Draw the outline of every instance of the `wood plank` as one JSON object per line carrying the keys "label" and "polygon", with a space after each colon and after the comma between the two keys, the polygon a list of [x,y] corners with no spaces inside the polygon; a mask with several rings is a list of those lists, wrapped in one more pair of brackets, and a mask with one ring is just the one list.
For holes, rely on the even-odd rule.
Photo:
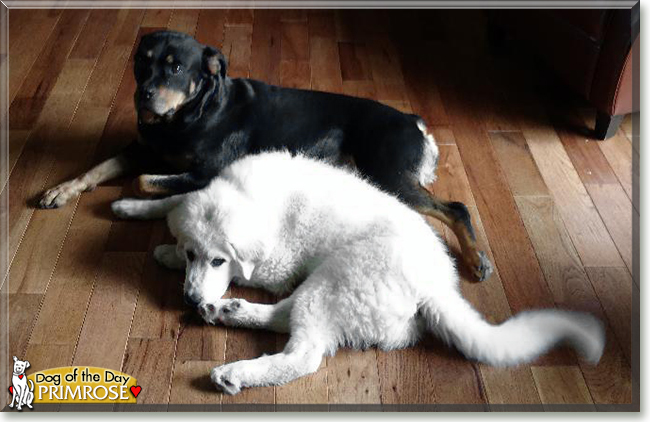
{"label": "wood plank", "polygon": [[153,257],[153,251],[157,245],[175,243],[175,241],[168,232],[166,221],[154,221],[149,249],[146,254],[141,288],[129,338],[177,340],[179,328],[179,319],[184,308],[182,302],[182,283],[185,275],[180,271],[174,271],[164,268],[157,263]]}
{"label": "wood plank", "polygon": [[342,81],[342,91],[344,94],[362,98],[373,99],[373,101],[376,97],[376,92],[375,85],[373,81]]}
{"label": "wood plank", "polygon": [[74,352],[74,345],[66,344],[29,344],[24,359],[29,360],[31,365],[32,371],[38,371],[51,368],[55,368],[65,366],[70,366],[72,361],[72,356]]}
{"label": "wood plank", "polygon": [[109,34],[112,28],[116,23],[118,19],[118,10],[114,9],[93,9],[90,13],[84,27],[76,41],[75,45],[70,53],[69,58],[90,59],[96,59],[105,45],[105,41]]}
{"label": "wood plank", "polygon": [[381,403],[380,381],[375,350],[359,351],[347,349],[340,349],[335,356],[327,358],[327,370],[328,376],[327,383],[329,404],[377,404]]}
{"label": "wood plank", "polygon": [[40,305],[43,295],[39,294],[8,294],[3,291],[3,295],[7,294],[6,299],[8,310],[4,309],[5,303],[2,303],[3,313],[8,318],[3,322],[7,323],[8,341],[7,348],[10,356],[16,355],[20,358],[25,355],[32,327],[38,315]]}
{"label": "wood plank", "polygon": [[310,32],[310,55],[311,77],[311,83],[312,89],[322,91],[338,93],[342,93],[342,81],[338,53],[338,47],[336,41],[332,38],[315,37]]}
{"label": "wood plank", "polygon": [[139,405],[158,404],[168,404],[170,397],[170,386],[172,378],[172,371],[174,360],[175,339],[138,339],[130,338],[126,350],[122,368],[122,372],[129,374],[137,379],[137,385],[142,386],[142,391],[137,400]]}
{"label": "wood plank", "polygon": [[158,28],[163,27],[167,27],[174,9],[147,9],[142,22],[141,27],[153,27]]}
{"label": "wood plank", "polygon": [[47,99],[53,88],[65,64],[69,54],[89,15],[89,10],[68,9],[62,12],[61,17],[38,58],[31,67],[15,98],[10,107],[10,126],[14,129],[29,129],[33,127],[44,107]]}
{"label": "wood plank", "polygon": [[585,266],[621,266],[622,262],[618,252],[588,194],[560,141],[553,129],[540,125],[536,127],[526,127],[522,130],[534,159],[546,184],[550,191],[566,225],[568,231],[582,261]]}
{"label": "wood plank", "polygon": [[224,33],[224,26],[226,19],[226,10],[210,9],[202,9],[199,14],[196,30],[196,39],[201,43],[221,49],[223,45]]}
{"label": "wood plank", "polygon": [[251,9],[227,9],[227,25],[230,26],[238,26],[236,25],[251,26],[253,23],[255,10]]}
{"label": "wood plank", "polygon": [[1,187],[3,191],[6,187],[6,184],[16,163],[20,156],[27,141],[31,134],[31,131],[27,130],[9,130],[8,138],[9,140],[8,165],[7,172],[2,174],[3,179],[1,182]]}
{"label": "wood plank", "polygon": [[53,156],[56,149],[64,140],[64,134],[74,115],[75,110],[83,92],[83,87],[78,87],[78,82],[87,80],[92,70],[93,63],[89,60],[68,60],[58,80],[48,99],[44,110],[35,128],[27,142],[13,170],[8,190],[4,190],[2,194],[9,203],[9,256],[14,257],[33,212],[30,202],[41,193],[53,162]]}
{"label": "wood plank", "polygon": [[531,370],[528,366],[521,366],[513,368],[497,368],[486,365],[481,365],[481,375],[483,379],[485,387],[485,391],[488,401],[491,405],[511,404],[524,404],[533,405],[541,403]]}
{"label": "wood plank", "polygon": [[309,60],[310,55],[309,48],[309,39],[308,26],[307,22],[282,22],[281,55],[281,60],[288,60],[305,61]]}
{"label": "wood plank", "polygon": [[633,261],[633,212],[634,212],[631,201],[626,195],[622,187],[618,184],[599,185],[595,184],[587,184],[586,187],[607,229],[617,248],[619,253],[630,273],[634,272]]}
{"label": "wood plank", "polygon": [[49,37],[60,18],[62,10],[57,10],[11,9],[9,13],[9,54],[9,103],[13,102],[19,90],[33,65],[41,55]]}
{"label": "wood plank", "polygon": [[250,78],[257,79],[275,85],[280,85],[280,69],[282,30],[280,19],[279,10],[262,10],[260,9],[255,11],[255,20],[253,28],[251,54]]}
{"label": "wood plank", "polygon": [[282,60],[280,63],[280,85],[284,87],[309,89],[311,84],[310,78],[311,70],[309,61],[301,60],[302,61],[294,60]]}
{"label": "wood plank", "polygon": [[[601,302],[594,289],[595,283],[588,278],[568,234],[557,209],[550,198],[540,197],[527,198],[518,196],[517,203],[555,301],[558,307],[590,312],[606,322],[606,316],[601,307]],[[595,403],[629,402],[631,396],[630,369],[619,342],[615,341],[614,330],[608,328],[606,349],[599,365],[595,366],[580,361],[580,366]],[[605,287],[604,295],[609,301],[612,296],[607,294],[610,288],[615,292],[614,298],[624,301],[625,294],[621,295],[621,286]],[[627,324],[629,333],[629,318]]]}
{"label": "wood plank", "polygon": [[530,153],[528,146],[524,137],[520,132],[490,132],[489,137],[510,186],[510,190],[514,196],[528,196],[532,195],[541,196],[548,196],[549,192]]}
{"label": "wood plank", "polygon": [[195,34],[200,10],[192,9],[175,9],[172,14],[167,26],[168,30],[172,30],[186,33],[192,36]]}
{"label": "wood plank", "polygon": [[579,368],[574,366],[557,366],[553,367],[532,367],[533,376],[543,404],[593,404],[593,402]]}
{"label": "wood plank", "polygon": [[324,9],[317,10],[313,9],[308,11],[309,37],[311,38],[316,37],[321,38],[336,39],[336,11],[334,10],[322,10]]}
{"label": "wood plank", "polygon": [[84,320],[105,242],[107,238],[111,223],[107,218],[98,218],[96,208],[102,206],[109,200],[115,199],[119,193],[119,189],[111,187],[101,187],[92,192],[82,194],[77,211],[62,249],[58,264],[48,286],[38,319],[31,335],[30,344],[58,344],[75,345]]}
{"label": "wood plank", "polygon": [[248,77],[250,69],[252,33],[252,29],[251,25],[233,26],[226,25],[224,38],[223,53],[227,57],[229,64],[229,68],[228,72],[231,77],[235,78],[244,77]]}
{"label": "wood plank", "polygon": [[[67,235],[71,219],[74,215],[77,198],[74,198],[68,206],[53,210],[41,209],[35,209],[29,224],[23,236],[20,247],[16,254],[11,266],[9,275],[12,292],[37,293],[43,293],[57,262],[62,244]],[[76,176],[82,172],[84,168],[80,163],[84,163],[91,154],[93,148],[101,134],[108,115],[108,109],[102,107],[98,108],[88,107],[78,112],[69,129],[75,136],[69,136],[68,142],[60,147],[55,155],[55,164],[48,179],[49,185],[53,186]]]}
{"label": "wood plank", "polygon": [[[174,411],[173,404],[211,405],[220,404],[222,395],[219,393],[210,379],[210,372],[213,367],[223,364],[223,360],[209,361],[199,361],[187,360],[183,361],[177,357],[174,368],[171,386],[170,401],[170,411]],[[201,410],[201,407],[192,406],[192,410]],[[177,409],[187,411],[186,407]]]}
{"label": "wood plank", "polygon": [[338,42],[339,51],[339,55],[341,66],[341,72],[343,81],[363,81],[372,80],[372,76],[368,54],[365,44],[360,43]]}
{"label": "wood plank", "polygon": [[121,367],[137,300],[144,260],[144,253],[137,253],[110,252],[104,254],[99,265],[99,270],[86,315],[76,348],[73,365],[84,366],[96,366],[116,369]]}
{"label": "wood plank", "polygon": [[455,137],[453,133],[453,129],[447,125],[431,125],[427,127],[432,135],[433,134],[435,140],[437,145],[456,145]]}
{"label": "wood plank", "polygon": [[612,327],[612,330],[629,362],[632,362],[632,319],[639,321],[639,313],[633,313],[632,302],[632,298],[633,294],[639,295],[639,291],[632,283],[631,276],[625,268],[600,267],[587,267],[586,271]]}

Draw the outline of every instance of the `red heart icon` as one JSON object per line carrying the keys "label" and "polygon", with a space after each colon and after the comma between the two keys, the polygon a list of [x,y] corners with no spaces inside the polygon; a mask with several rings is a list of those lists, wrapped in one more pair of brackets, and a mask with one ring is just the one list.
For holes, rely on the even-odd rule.
{"label": "red heart icon", "polygon": [[13,394],[13,386],[9,386],[9,390],[10,394],[14,395]]}
{"label": "red heart icon", "polygon": [[22,379],[24,375],[20,374],[22,375],[18,375],[19,379]]}
{"label": "red heart icon", "polygon": [[140,393],[142,389],[140,386],[134,386],[130,387],[131,394],[133,394],[136,399]]}

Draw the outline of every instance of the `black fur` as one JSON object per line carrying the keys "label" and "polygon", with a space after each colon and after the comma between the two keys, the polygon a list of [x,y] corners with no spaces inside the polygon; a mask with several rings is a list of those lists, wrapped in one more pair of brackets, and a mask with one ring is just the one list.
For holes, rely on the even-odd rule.
{"label": "black fur", "polygon": [[[136,54],[135,74],[138,85],[135,104],[139,114],[140,147],[149,154],[159,157],[182,174],[178,183],[167,179],[165,183],[183,192],[203,187],[225,167],[243,155],[270,150],[283,149],[337,162],[347,158],[355,164],[361,174],[384,189],[412,203],[417,179],[415,172],[421,163],[425,139],[417,126],[418,116],[403,113],[374,101],[330,93],[283,88],[248,79],[231,79],[226,76],[226,61],[218,50],[201,44],[186,34],[163,31],[144,36]],[[177,111],[147,121],[141,117],[150,112],[151,99],[141,93],[161,86],[183,92],[187,99]],[[216,74],[207,66],[210,60],[218,64]],[[197,87],[194,93],[189,91],[192,83]],[[181,70],[175,74],[173,66],[180,66]],[[168,56],[173,56],[174,64],[168,63]]]}

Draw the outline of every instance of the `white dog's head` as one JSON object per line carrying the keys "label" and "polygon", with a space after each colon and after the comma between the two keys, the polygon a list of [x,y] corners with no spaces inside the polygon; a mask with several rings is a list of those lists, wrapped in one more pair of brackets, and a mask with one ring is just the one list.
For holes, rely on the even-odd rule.
{"label": "white dog's head", "polygon": [[[222,193],[231,189],[227,186],[220,189],[212,188],[207,192],[201,191],[188,196],[185,201],[168,214],[168,222],[171,232],[177,240],[177,254],[184,257],[186,261],[186,275],[184,285],[185,302],[196,307],[208,303],[215,303],[224,295],[230,283],[236,278],[250,279],[255,266],[247,248],[241,248],[242,235],[235,235],[237,242],[233,241],[233,232],[242,234],[237,225],[247,213],[245,205],[237,211],[237,219],[217,203],[229,202],[228,211],[240,199],[240,195],[233,195],[232,192]],[[247,244],[249,239],[245,237],[244,243]],[[243,230],[248,232],[250,227]]]}
{"label": "white dog's head", "polygon": [[13,356],[14,364],[13,372],[17,375],[25,374],[25,370],[31,366],[29,362],[30,361],[23,361],[19,360],[16,356]]}

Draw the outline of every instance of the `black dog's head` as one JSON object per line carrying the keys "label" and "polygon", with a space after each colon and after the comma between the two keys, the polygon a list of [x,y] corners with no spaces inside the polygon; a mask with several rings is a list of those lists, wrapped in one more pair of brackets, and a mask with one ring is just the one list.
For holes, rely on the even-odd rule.
{"label": "black dog's head", "polygon": [[154,124],[171,118],[188,103],[205,93],[206,89],[216,89],[226,77],[226,59],[220,51],[212,47],[203,45],[187,34],[170,31],[158,31],[143,36],[134,58],[135,63],[134,70],[137,87],[135,94],[135,103],[140,123]]}

